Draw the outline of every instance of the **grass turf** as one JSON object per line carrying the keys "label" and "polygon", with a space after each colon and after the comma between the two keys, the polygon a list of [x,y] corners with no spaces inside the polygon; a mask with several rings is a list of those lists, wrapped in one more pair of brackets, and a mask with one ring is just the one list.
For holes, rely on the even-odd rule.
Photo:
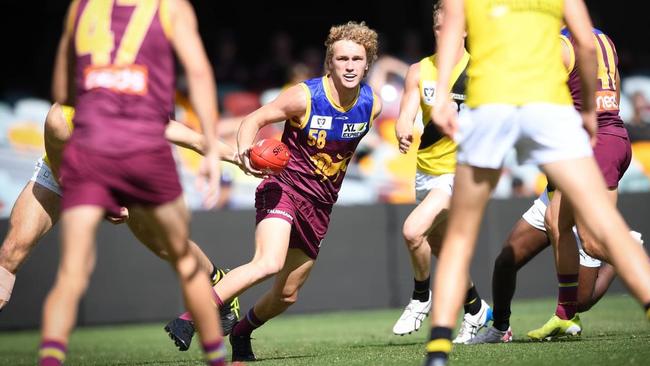
{"label": "grass turf", "polygon": [[[551,299],[514,302],[512,321],[516,341],[510,344],[467,346],[456,346],[451,357],[454,365],[645,365],[650,364],[650,327],[638,305],[629,296],[613,295],[605,298],[591,311],[581,315],[585,329],[581,338],[552,342],[529,342],[525,336],[526,332],[543,324],[552,314],[555,301]],[[425,342],[429,327],[425,325],[419,332],[404,337],[392,336],[391,327],[400,313],[399,308],[390,310],[342,312],[310,315],[286,315],[270,322],[254,334],[253,347],[260,361],[253,364],[261,366],[282,365],[396,365],[420,365],[423,359]],[[162,324],[92,327],[77,329],[72,338],[67,365],[203,365],[196,337],[189,352],[178,352],[162,329]],[[36,350],[39,339],[37,331],[0,332],[0,365],[34,365],[36,361]]]}

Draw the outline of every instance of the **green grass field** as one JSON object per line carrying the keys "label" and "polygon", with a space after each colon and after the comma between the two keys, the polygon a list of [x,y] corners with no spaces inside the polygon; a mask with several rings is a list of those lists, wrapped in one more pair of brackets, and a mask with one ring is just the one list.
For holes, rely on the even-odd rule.
{"label": "green grass field", "polygon": [[[513,306],[512,324],[515,334],[515,342],[508,344],[455,347],[451,359],[457,365],[650,365],[650,325],[645,321],[639,306],[628,296],[614,295],[605,297],[591,312],[581,315],[585,328],[581,339],[539,343],[526,341],[524,333],[548,320],[554,309],[553,299],[516,302]],[[391,329],[400,309],[391,310],[342,312],[324,314],[283,316],[270,322],[254,334],[253,346],[260,361],[254,364],[259,366],[282,365],[396,365],[420,365],[424,355],[423,346],[428,330],[427,325],[417,333],[402,337],[392,335]],[[67,365],[202,365],[200,349],[195,342],[187,353],[178,352],[164,332],[161,324],[95,327],[78,329],[73,335]],[[39,339],[36,331],[0,332],[0,366],[34,365],[36,361],[36,349]]]}

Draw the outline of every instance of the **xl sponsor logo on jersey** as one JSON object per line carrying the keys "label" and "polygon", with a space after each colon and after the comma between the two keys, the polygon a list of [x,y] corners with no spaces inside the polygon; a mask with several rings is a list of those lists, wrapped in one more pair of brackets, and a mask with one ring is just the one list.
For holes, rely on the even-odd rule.
{"label": "xl sponsor logo on jersey", "polygon": [[422,83],[422,99],[425,104],[429,105],[433,105],[435,97],[435,81],[425,80]]}
{"label": "xl sponsor logo on jersey", "polygon": [[332,117],[330,116],[325,116],[313,115],[311,119],[310,126],[311,129],[319,129],[330,130],[332,125]]}
{"label": "xl sponsor logo on jersey", "polygon": [[342,130],[342,138],[354,138],[362,136],[365,131],[366,131],[368,123],[366,122],[359,123],[344,123]]}

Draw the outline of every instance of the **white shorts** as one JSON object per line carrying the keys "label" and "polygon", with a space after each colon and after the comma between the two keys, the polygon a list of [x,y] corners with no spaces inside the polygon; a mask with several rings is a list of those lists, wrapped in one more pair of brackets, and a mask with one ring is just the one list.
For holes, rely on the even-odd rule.
{"label": "white shorts", "polygon": [[416,173],[415,182],[416,202],[421,203],[432,189],[439,189],[451,196],[453,191],[454,174],[431,175],[418,170]]}
{"label": "white shorts", "polygon": [[34,173],[30,180],[46,188],[60,196],[62,196],[62,193],[58,183],[51,170],[47,163],[42,159],[44,158],[39,158],[35,166]]}
{"label": "white shorts", "polygon": [[588,136],[582,125],[581,118],[572,105],[561,105],[545,103],[534,103],[521,106],[498,104],[490,104],[471,109],[462,109],[459,116],[459,131],[454,138],[458,145],[457,162],[475,167],[497,169],[501,168],[505,157],[512,147],[516,148],[519,163],[540,165],[557,161],[587,157],[593,155]]}
{"label": "white shorts", "polygon": [[[545,212],[549,201],[546,189],[534,202],[532,206],[522,215],[523,219],[532,226],[537,229],[546,232],[544,221]],[[586,267],[596,268],[601,266],[601,261],[587,255],[583,248],[582,243],[578,234],[576,226],[574,226],[573,229],[574,234],[578,248],[580,259],[580,265]]]}

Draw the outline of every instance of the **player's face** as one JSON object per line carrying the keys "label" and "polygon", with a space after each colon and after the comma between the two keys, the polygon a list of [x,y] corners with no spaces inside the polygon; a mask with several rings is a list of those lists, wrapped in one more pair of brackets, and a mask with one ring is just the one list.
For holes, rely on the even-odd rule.
{"label": "player's face", "polygon": [[440,31],[442,27],[442,24],[444,16],[443,17],[442,11],[439,11],[436,16],[434,24],[434,34],[436,39],[440,38],[439,37]]}
{"label": "player's face", "polygon": [[364,77],[368,65],[365,48],[359,44],[349,40],[341,40],[334,43],[332,48],[333,50],[332,57],[330,61],[330,69],[333,77],[337,79],[343,87],[350,88],[356,88]]}

